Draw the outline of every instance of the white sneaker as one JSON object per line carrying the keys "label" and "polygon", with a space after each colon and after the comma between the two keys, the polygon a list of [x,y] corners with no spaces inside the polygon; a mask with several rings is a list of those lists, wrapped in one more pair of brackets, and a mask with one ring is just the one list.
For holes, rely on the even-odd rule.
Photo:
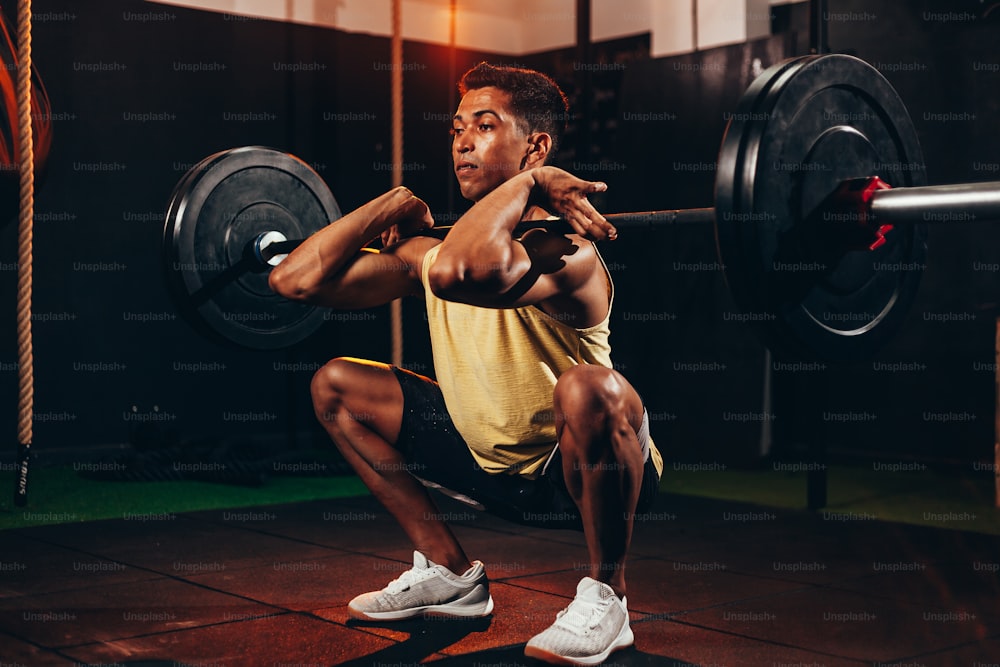
{"label": "white sneaker", "polygon": [[613,651],[632,645],[634,637],[629,625],[629,618],[625,599],[619,600],[611,587],[586,576],[578,584],[576,596],[569,606],[558,614],[554,624],[527,642],[524,655],[555,664],[574,665],[594,665],[604,662]]}
{"label": "white sneaker", "polygon": [[459,577],[446,568],[430,561],[420,551],[414,551],[414,566],[381,590],[356,596],[349,604],[350,616],[357,619],[372,620],[399,620],[424,615],[435,615],[472,618],[490,615],[494,606],[483,564],[479,561],[474,561],[471,568]]}

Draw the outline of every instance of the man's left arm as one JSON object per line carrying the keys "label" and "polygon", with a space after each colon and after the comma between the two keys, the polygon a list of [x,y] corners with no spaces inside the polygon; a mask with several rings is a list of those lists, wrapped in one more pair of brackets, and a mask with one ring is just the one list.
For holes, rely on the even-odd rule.
{"label": "man's left arm", "polygon": [[[570,295],[592,278],[598,261],[592,244],[581,241],[614,239],[617,231],[596,210],[587,198],[587,194],[606,190],[604,183],[585,181],[555,167],[542,167],[520,173],[499,186],[477,203],[455,225],[442,244],[429,274],[430,288],[439,298],[487,307],[509,308],[535,304],[560,295]],[[548,200],[548,206],[564,217],[581,238],[542,231],[531,231],[520,240],[513,239],[513,233],[536,191]]]}

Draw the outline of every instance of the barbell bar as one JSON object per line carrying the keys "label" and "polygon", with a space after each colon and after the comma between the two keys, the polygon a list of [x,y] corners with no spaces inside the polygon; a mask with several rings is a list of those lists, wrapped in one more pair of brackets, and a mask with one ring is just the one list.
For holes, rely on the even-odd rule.
{"label": "barbell bar", "polygon": [[[714,223],[719,259],[736,304],[762,333],[764,343],[779,357],[831,360],[855,359],[872,354],[896,334],[916,293],[926,254],[925,224],[1000,220],[1000,182],[926,186],[922,154],[910,117],[898,95],[876,69],[856,58],[837,54],[794,59],[772,66],[751,84],[730,119],[719,154],[714,207],[610,214],[604,216],[621,230],[662,229],[677,225]],[[268,289],[266,272],[310,235],[340,217],[340,210],[323,180],[299,158],[264,147],[245,147],[211,155],[188,172],[174,190],[163,231],[167,278],[180,311],[201,330],[215,338],[253,348],[277,348],[297,343],[323,324],[323,311],[279,297]],[[542,226],[562,233],[573,230],[564,220],[521,222],[514,234]],[[451,227],[435,227],[419,233],[442,238]]]}
{"label": "barbell bar", "polygon": [[[862,232],[862,239],[869,235],[871,244],[885,243],[886,229],[879,235],[879,229],[910,224],[977,222],[1000,218],[1000,181],[954,184],[893,189],[889,187],[872,192],[870,199],[854,201],[844,194],[838,201],[838,189],[825,212],[829,214],[831,224],[845,224],[839,235],[847,239],[852,231]],[[606,219],[621,229],[662,229],[671,225],[707,224],[715,221],[716,209],[700,208],[602,214]],[[260,267],[275,266],[289,253],[302,243],[305,239],[288,239],[280,232],[271,230],[260,234],[253,240],[252,251]],[[559,233],[575,233],[574,228],[564,219],[521,222],[514,227],[513,234],[519,236],[532,229],[542,228]],[[447,225],[420,230],[413,235],[444,238],[455,226]],[[843,183],[845,191],[861,189],[868,183],[885,183],[879,180],[854,179]],[[857,186],[851,181],[861,181]]]}
{"label": "barbell bar", "polygon": [[933,223],[979,222],[1000,219],[1000,182],[978,182],[974,183],[939,185],[908,188],[887,189],[874,193],[869,212],[875,219],[894,225]]}
{"label": "barbell bar", "polygon": [[[661,229],[666,226],[682,224],[708,224],[714,221],[715,212],[713,208],[698,208],[657,211],[605,214],[604,217],[619,227],[629,229]],[[282,233],[271,230],[260,234],[252,242],[251,250],[253,256],[261,266],[268,265],[275,266],[289,253],[302,243],[305,239],[286,239]],[[532,229],[544,228],[557,233],[576,233],[573,228],[566,220],[557,219],[521,222],[511,231],[515,237],[519,236]],[[413,236],[424,236],[443,239],[454,228],[453,224],[423,229],[416,232]]]}

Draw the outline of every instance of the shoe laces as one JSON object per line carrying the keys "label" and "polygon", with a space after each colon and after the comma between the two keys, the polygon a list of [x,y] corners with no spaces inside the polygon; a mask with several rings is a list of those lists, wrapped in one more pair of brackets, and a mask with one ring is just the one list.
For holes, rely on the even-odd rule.
{"label": "shoe laces", "polygon": [[555,625],[578,635],[582,635],[596,627],[604,616],[608,608],[613,603],[613,598],[607,598],[596,601],[590,600],[584,601],[575,598],[567,608],[557,614]]}
{"label": "shoe laces", "polygon": [[397,594],[411,587],[412,585],[429,578],[436,573],[434,569],[430,568],[421,569],[411,568],[392,581],[386,586],[385,591],[390,594]]}

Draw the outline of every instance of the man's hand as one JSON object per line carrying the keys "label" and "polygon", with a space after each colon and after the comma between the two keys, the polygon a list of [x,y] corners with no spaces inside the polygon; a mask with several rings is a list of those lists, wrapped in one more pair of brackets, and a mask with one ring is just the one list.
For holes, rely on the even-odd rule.
{"label": "man's hand", "polygon": [[427,228],[432,228],[435,223],[426,203],[407,190],[409,196],[392,215],[392,223],[380,236],[384,247],[388,247],[403,239],[414,235],[421,230]]}
{"label": "man's hand", "polygon": [[617,239],[617,230],[593,206],[587,198],[588,193],[607,191],[607,185],[602,182],[585,181],[561,169],[551,166],[546,166],[531,170],[536,187],[547,196],[552,209],[565,219],[579,235],[590,240],[596,241]]}

